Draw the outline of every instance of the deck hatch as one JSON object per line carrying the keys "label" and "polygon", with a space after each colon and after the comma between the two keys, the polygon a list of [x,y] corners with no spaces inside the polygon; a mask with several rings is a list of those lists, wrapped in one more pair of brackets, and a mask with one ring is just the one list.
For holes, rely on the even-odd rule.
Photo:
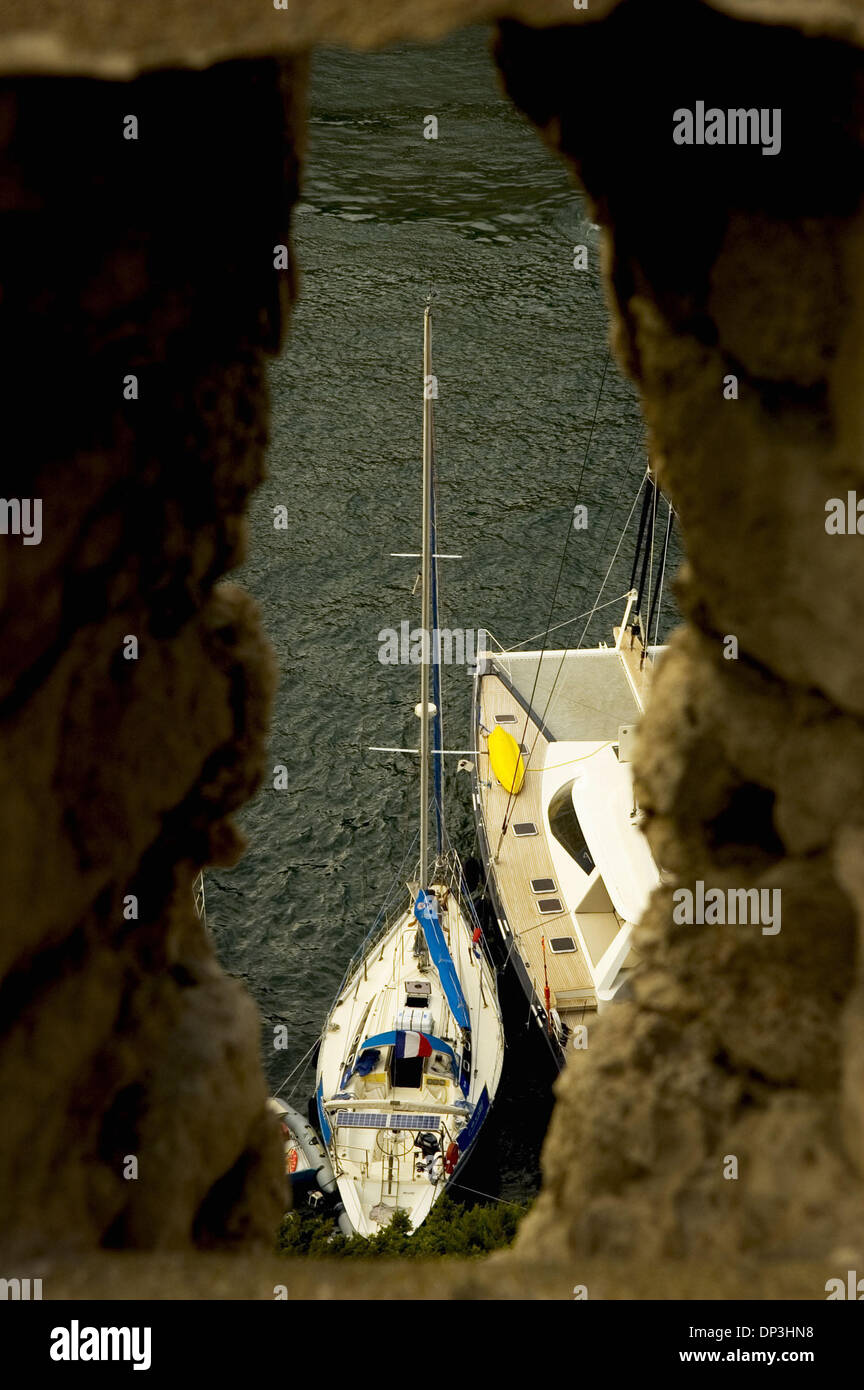
{"label": "deck hatch", "polygon": [[556,937],[549,940],[550,950],[554,953],[564,953],[573,952],[577,949],[575,941],[572,937]]}
{"label": "deck hatch", "polygon": [[531,880],[531,888],[533,893],[538,894],[542,893],[553,892],[556,887],[556,881],[552,878],[544,878],[535,878]]}
{"label": "deck hatch", "polygon": [[500,713],[495,716],[497,724],[516,724],[516,715],[512,713]]}
{"label": "deck hatch", "polygon": [[513,824],[513,832],[515,836],[520,837],[537,835],[537,826],[532,822],[520,822]]}
{"label": "deck hatch", "polygon": [[543,899],[539,899],[537,905],[539,912],[543,914],[555,914],[563,912],[563,905],[560,899],[556,898],[547,898]]}
{"label": "deck hatch", "polygon": [[415,1113],[397,1113],[389,1114],[346,1111],[342,1110],[337,1113],[336,1128],[348,1128],[437,1131],[440,1126],[440,1117]]}

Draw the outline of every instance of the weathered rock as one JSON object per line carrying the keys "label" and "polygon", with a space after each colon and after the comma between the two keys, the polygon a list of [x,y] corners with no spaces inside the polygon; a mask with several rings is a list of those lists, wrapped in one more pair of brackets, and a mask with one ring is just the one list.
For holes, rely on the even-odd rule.
{"label": "weathered rock", "polygon": [[[547,1186],[514,1255],[448,1275],[451,1297],[525,1296],[532,1268],[544,1297],[565,1290],[574,1266],[596,1271],[600,1295],[703,1291],[823,1296],[826,1259],[860,1261],[864,996],[860,967],[862,788],[864,784],[858,538],[826,536],[824,501],[863,486],[862,10],[855,0],[714,0],[711,5],[509,0],[497,54],[511,94],[581,177],[603,225],[616,351],[641,388],[655,467],[681,518],[690,561],[679,588],[689,621],[660,674],[637,756],[639,791],[653,848],[670,875],[638,932],[645,965],[629,1002],[603,1016],[565,1073],[544,1160]],[[20,443],[6,454],[5,492],[45,499],[44,544],[0,547],[0,765],[6,790],[0,815],[0,1086],[10,1129],[0,1162],[0,1220],[7,1243],[172,1247],[267,1239],[281,1202],[280,1146],[266,1120],[252,1006],[216,966],[189,901],[196,867],[239,852],[230,815],[259,777],[272,670],[249,603],[215,583],[243,555],[245,498],[261,477],[265,439],[264,355],[277,349],[294,276],[273,271],[273,246],[287,243],[297,176],[303,63],[262,59],[331,41],[368,47],[500,16],[501,0],[211,5],[193,12],[92,0],[73,9],[54,0],[39,10],[13,2],[0,15],[0,69],[70,76],[15,80],[0,95],[8,263],[2,285],[10,364],[4,384],[18,416]],[[783,109],[783,154],[673,146],[673,108],[729,91],[729,102]],[[699,877],[721,886],[780,888],[782,932],[674,924],[671,893]],[[267,1296],[275,1264],[176,1266],[186,1289]],[[106,1289],[120,1255],[73,1270],[57,1261],[54,1295]],[[351,1270],[313,1270],[292,1291],[336,1298],[351,1290]],[[140,1257],[128,1292],[166,1292],[163,1264]],[[246,57],[202,73],[164,72],[116,86],[86,80]],[[121,126],[131,112],[149,138],[124,143]],[[592,1263],[592,1252],[629,1258],[629,1266]],[[122,396],[127,373],[139,377],[138,400]],[[139,1159],[137,1182],[122,1176],[128,1154]],[[139,639],[138,661],[122,656],[128,635]],[[129,893],[139,898],[138,919],[123,917]],[[737,660],[722,655],[728,634],[738,638]]]}
{"label": "weathered rock", "polygon": [[[251,599],[219,577],[243,558],[245,500],[262,477],[266,434],[265,355],[278,346],[294,276],[274,270],[274,246],[288,242],[289,209],[296,192],[296,105],[304,71],[265,61],[190,75],[152,76],[124,89],[93,82],[17,82],[2,99],[10,262],[3,286],[8,355],[7,398],[17,412],[21,443],[3,478],[7,495],[43,499],[42,543],[31,547],[8,535],[0,548],[0,759],[4,784],[0,812],[0,921],[0,1090],[9,1113],[0,1163],[0,1227],[7,1243],[164,1246],[272,1239],[284,1200],[280,1141],[266,1114],[256,1012],[244,989],[221,973],[192,902],[192,882],[203,863],[232,863],[243,845],[229,815],[253,793],[263,772],[274,665]],[[141,144],[123,139],[124,114],[133,110],[148,132]]]}
{"label": "weathered rock", "polygon": [[[637,751],[637,787],[654,853],[668,874],[635,938],[645,962],[630,1002],[605,1014],[562,1078],[544,1159],[546,1189],[519,1237],[524,1251],[683,1254],[748,1250],[784,1257],[828,1251],[846,1233],[862,1234],[861,989],[855,982],[856,924],[863,898],[845,827],[860,820],[864,782],[862,640],[856,618],[864,566],[859,538],[827,535],[825,499],[864,487],[859,380],[864,346],[860,301],[864,172],[860,140],[861,58],[839,44],[739,23],[696,6],[620,7],[602,26],[552,35],[504,25],[498,54],[512,95],[578,171],[606,228],[606,255],[619,355],[641,389],[658,480],[678,511],[689,561],[678,588],[689,621],[659,672]],[[703,94],[720,105],[781,107],[784,133],[780,157],[745,149],[676,146],[671,139],[671,111]],[[709,886],[781,890],[782,931],[764,936],[757,926],[675,925],[672,893],[700,879]],[[737,1178],[724,1177],[726,1155],[738,1160]],[[682,48],[693,56],[685,77],[677,63]],[[737,380],[737,399],[723,389],[730,375]],[[617,102],[603,104],[613,79]],[[820,165],[832,148],[831,176]]]}
{"label": "weathered rock", "polygon": [[[27,1278],[41,1278],[44,1300],[89,1299],[265,1300],[285,1299],[289,1302],[353,1300],[368,1292],[370,1278],[374,1278],[376,1299],[388,1302],[416,1299],[546,1301],[588,1297],[590,1301],[609,1299],[824,1299],[827,1280],[850,1268],[862,1268],[861,1253],[846,1243],[823,1261],[796,1260],[764,1262],[745,1256],[730,1260],[621,1260],[583,1256],[566,1261],[532,1260],[507,1251],[484,1260],[412,1259],[408,1279],[404,1261],[376,1259],[368,1265],[355,1260],[288,1258],[240,1251],[229,1254],[192,1252],[116,1252],[54,1254],[6,1266],[10,1270],[27,1268]],[[295,1320],[298,1314],[287,1308],[285,1314]]]}
{"label": "weathered rock", "polygon": [[[232,59],[303,53],[319,44],[371,49],[403,41],[435,42],[457,28],[509,18],[540,28],[561,25],[597,24],[620,6],[635,9],[643,0],[593,0],[576,9],[575,0],[454,0],[365,0],[361,6],[349,0],[211,0],[206,9],[193,11],[180,7],[129,6],[122,0],[86,0],[72,9],[58,0],[43,0],[36,23],[27,0],[7,0],[0,18],[0,71],[17,74],[79,75],[124,80],[156,68],[200,68]],[[706,0],[706,8],[752,23],[790,26],[811,36],[830,36],[856,46],[864,44],[864,20],[857,0]],[[666,4],[649,8],[652,24],[676,26],[680,16],[695,9],[696,0],[666,0]]]}

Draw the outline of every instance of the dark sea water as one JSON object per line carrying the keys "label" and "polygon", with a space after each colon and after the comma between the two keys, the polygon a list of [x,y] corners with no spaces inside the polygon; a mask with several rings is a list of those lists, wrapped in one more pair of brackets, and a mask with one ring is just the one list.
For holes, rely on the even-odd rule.
{"label": "dark sea water", "polygon": [[[419,622],[419,598],[411,598],[417,564],[389,554],[420,549],[422,313],[427,290],[434,286],[433,363],[440,384],[435,424],[439,481],[439,549],[465,558],[442,564],[442,626],[489,630],[505,644],[543,632],[575,501],[588,505],[589,529],[572,533],[553,622],[590,609],[634,498],[645,459],[636,393],[607,358],[608,318],[599,276],[599,236],[565,170],[500,93],[484,31],[470,29],[433,48],[402,47],[375,56],[322,52],[313,66],[305,189],[294,227],[301,288],[285,351],[271,370],[272,424],[268,479],[251,504],[249,560],[236,577],[257,598],[281,671],[273,721],[270,764],[288,767],[288,789],[274,790],[271,778],[240,818],[250,846],[236,869],[206,874],[208,919],[223,966],[246,983],[262,1011],[262,1051],[271,1088],[279,1085],[316,1040],[351,955],[372,924],[417,830],[417,762],[412,756],[370,753],[368,746],[415,744],[418,668],[380,664],[378,630]],[[503,984],[509,1047],[502,1088],[465,1182],[500,1197],[523,1202],[537,1190],[540,1146],[551,1106],[550,1075],[542,1043],[526,1032],[527,1003]],[[465,667],[444,667],[446,745],[460,749],[469,743],[470,679]],[[449,835],[464,856],[475,850],[468,777],[448,771]],[[612,599],[628,589],[633,540],[627,538],[603,596]],[[587,645],[609,639],[624,604],[602,610],[585,636]],[[313,1069],[306,1065],[285,1091],[302,1110],[312,1087]],[[588,245],[590,269],[573,270],[573,246]],[[273,1026],[288,1027],[289,1050],[273,1051]],[[439,118],[438,140],[423,139],[424,116]],[[274,529],[274,506],[288,507],[288,529]],[[578,498],[575,493],[596,409],[596,423]],[[563,630],[574,644],[582,623]]]}

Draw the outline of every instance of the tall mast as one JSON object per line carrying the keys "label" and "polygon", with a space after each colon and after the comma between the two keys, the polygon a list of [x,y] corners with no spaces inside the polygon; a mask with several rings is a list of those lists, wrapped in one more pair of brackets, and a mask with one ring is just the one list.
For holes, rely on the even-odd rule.
{"label": "tall mast", "polygon": [[423,375],[424,386],[423,407],[423,474],[421,579],[422,589],[421,623],[422,641],[420,712],[421,729],[420,750],[420,890],[428,888],[429,831],[429,796],[430,730],[429,709],[431,645],[431,499],[432,477],[432,399],[431,368],[431,306],[427,303],[424,315]]}

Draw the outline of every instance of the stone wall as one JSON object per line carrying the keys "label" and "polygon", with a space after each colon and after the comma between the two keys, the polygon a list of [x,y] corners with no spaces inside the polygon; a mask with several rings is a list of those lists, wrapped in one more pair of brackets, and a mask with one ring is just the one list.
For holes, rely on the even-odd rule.
{"label": "stone wall", "polygon": [[[260,479],[266,442],[265,355],[278,350],[294,274],[274,271],[273,246],[287,242],[302,140],[303,57],[253,57],[297,53],[323,38],[371,45],[395,37],[427,38],[502,11],[497,4],[294,5],[282,12],[216,5],[154,27],[149,7],[85,7],[47,6],[36,34],[28,13],[7,5],[0,28],[0,58],[15,77],[0,92],[5,246],[2,286],[8,367],[4,494],[44,499],[44,543],[0,547],[0,874],[0,1086],[8,1135],[0,1153],[0,1222],[6,1249],[202,1247],[269,1240],[281,1202],[280,1145],[265,1121],[255,1013],[247,995],[221,973],[191,906],[190,887],[200,864],[232,862],[242,846],[229,818],[260,778],[273,667],[250,601],[220,578],[243,557],[245,500]],[[563,1076],[544,1160],[545,1189],[512,1254],[448,1276],[450,1296],[479,1297],[564,1296],[574,1270],[595,1269],[600,1294],[779,1293],[823,1297],[826,1259],[862,1250],[864,1023],[858,935],[864,894],[859,807],[864,780],[858,538],[826,536],[824,501],[861,485],[861,41],[855,4],[728,0],[715,4],[597,0],[588,11],[511,3],[496,52],[509,93],[582,179],[602,224],[617,357],[640,385],[658,479],[679,513],[690,563],[679,584],[687,621],[659,674],[636,765],[650,842],[670,876],[639,931],[645,966],[630,1000],[604,1016]],[[732,101],[784,109],[784,157],[671,145],[670,109],[729,90]],[[672,925],[671,892],[695,880],[783,889],[783,931]],[[201,1254],[172,1265],[188,1291],[269,1297],[272,1264],[212,1264]],[[111,1289],[117,1254],[68,1265],[55,1252],[53,1296]],[[289,1276],[309,1296],[351,1295],[353,1273],[305,1267]],[[135,1257],[124,1291],[179,1293]],[[194,67],[241,53],[248,61],[102,83],[170,63]],[[666,1259],[706,1260],[704,1281]],[[129,1154],[139,1158],[139,1182],[122,1177]],[[148,139],[123,139],[132,113]],[[722,1177],[728,1155],[738,1159],[738,1181]]]}
{"label": "stone wall", "polygon": [[[521,1237],[524,1248],[642,1255],[817,1254],[862,1238],[862,1021],[857,941],[863,899],[859,845],[864,769],[862,641],[856,620],[863,567],[860,537],[827,535],[825,502],[863,484],[859,377],[862,367],[862,56],[844,45],[782,29],[759,29],[684,3],[656,8],[624,3],[603,27],[550,34],[504,25],[498,55],[512,96],[580,174],[604,227],[606,266],[619,358],[639,385],[660,485],[677,507],[689,561],[677,588],[687,619],[658,675],[636,757],[638,793],[654,854],[669,874],[637,936],[645,964],[630,1001],[607,1013],[563,1078],[544,1161],[545,1190]],[[779,158],[748,149],[675,146],[670,112],[701,97],[710,103],[783,109],[783,148]],[[674,925],[672,891],[699,880],[710,886],[781,889],[782,927],[775,935],[753,926]],[[728,1155],[738,1159],[738,1180],[723,1177]]]}
{"label": "stone wall", "polygon": [[[270,652],[249,597],[219,578],[244,557],[246,499],[262,477],[267,415],[264,360],[279,347],[293,276],[274,272],[274,245],[286,242],[297,179],[297,105],[304,65],[265,60],[192,74],[160,73],[123,87],[86,80],[20,80],[5,86],[0,103],[4,165],[5,496],[42,500],[42,544],[7,535],[0,549],[0,713],[2,930],[0,934],[0,1084],[7,1130],[0,1151],[0,1226],[7,1242],[136,1246],[269,1238],[282,1207],[280,1145],[265,1119],[256,1012],[246,992],[220,972],[192,904],[191,883],[203,863],[231,863],[243,847],[229,814],[252,794],[261,775],[274,673]],[[128,115],[138,118],[140,139],[123,138]],[[139,1161],[138,1181],[123,1177],[129,1155]]]}

